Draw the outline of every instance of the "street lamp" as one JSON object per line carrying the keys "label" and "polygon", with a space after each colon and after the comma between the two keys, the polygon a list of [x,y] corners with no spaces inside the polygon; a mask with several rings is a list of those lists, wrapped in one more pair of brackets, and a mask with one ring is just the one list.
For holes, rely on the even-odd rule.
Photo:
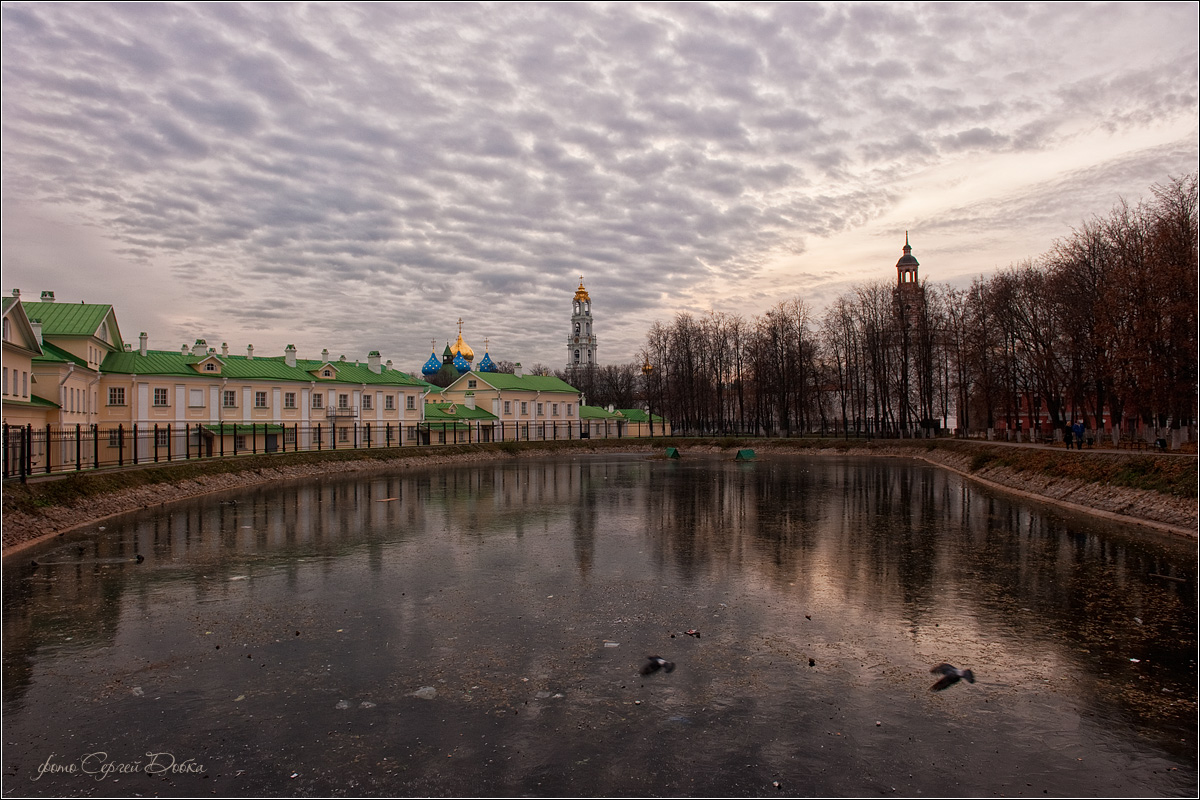
{"label": "street lamp", "polygon": [[654,435],[653,426],[653,417],[651,400],[650,381],[654,367],[649,363],[648,354],[645,358],[642,370],[646,380],[646,393],[647,411],[649,422],[651,439]]}

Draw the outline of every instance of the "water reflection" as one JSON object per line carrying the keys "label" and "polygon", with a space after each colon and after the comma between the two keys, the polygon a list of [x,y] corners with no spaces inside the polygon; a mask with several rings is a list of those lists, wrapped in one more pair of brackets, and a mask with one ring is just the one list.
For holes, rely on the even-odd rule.
{"label": "water reflection", "polygon": [[[665,714],[653,723],[738,733],[705,744],[715,765],[700,779],[675,773],[667,786],[606,772],[594,775],[586,793],[745,791],[741,746],[758,732],[791,756],[755,751],[775,772],[799,768],[779,732],[780,715],[814,722],[831,703],[839,726],[892,714],[898,725],[945,725],[923,694],[930,665],[949,658],[975,669],[982,682],[952,702],[1004,701],[1006,712],[978,705],[994,726],[986,736],[1042,760],[1080,746],[1166,760],[1165,776],[1045,769],[1048,791],[1187,793],[1195,784],[1196,628],[1195,547],[1019,503],[978,490],[953,474],[897,460],[773,458],[751,463],[587,457],[564,461],[519,461],[392,476],[312,481],[206,498],[139,514],[47,545],[30,561],[4,563],[4,723],[6,740],[24,740],[24,765],[4,776],[6,792],[76,792],[70,776],[30,784],[29,764],[87,741],[110,747],[113,724],[195,747],[215,730],[232,729],[232,742],[205,752],[230,775],[240,759],[260,757],[263,718],[278,720],[270,737],[281,753],[304,749],[307,721],[334,711],[333,695],[370,693],[369,708],[412,716],[423,706],[410,693],[421,683],[456,691],[457,730],[488,730],[504,717],[503,741],[548,742],[573,764],[604,741],[610,760],[653,768],[697,743],[631,750],[622,737],[626,700],[643,648],[682,648],[684,627],[706,631],[660,691]],[[868,752],[897,759],[912,791],[963,792],[954,767],[913,772],[925,743],[880,735],[886,747],[802,760],[813,774]],[[549,793],[572,790],[541,759],[521,767],[476,767],[469,791]],[[534,703],[564,697],[562,716],[588,735],[540,729],[515,699],[530,678],[546,680]],[[458,781],[420,766],[378,789],[455,793]],[[172,724],[157,725],[123,701],[133,689],[155,693]],[[863,793],[874,785],[854,777],[807,777],[816,793]],[[289,791],[278,775],[242,769],[236,790]],[[977,788],[1020,781],[1007,755],[991,770],[974,770]],[[391,726],[388,741],[421,765],[426,747]],[[227,717],[235,685],[260,703],[257,715]],[[345,768],[326,763],[326,780]]]}

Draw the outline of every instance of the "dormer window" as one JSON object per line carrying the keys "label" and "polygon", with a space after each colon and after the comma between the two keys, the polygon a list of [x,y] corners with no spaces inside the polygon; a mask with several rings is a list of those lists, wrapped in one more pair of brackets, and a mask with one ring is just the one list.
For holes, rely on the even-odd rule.
{"label": "dormer window", "polygon": [[327,369],[322,372],[323,377],[329,378],[332,377],[332,371],[328,369]]}
{"label": "dormer window", "polygon": [[476,388],[477,384],[477,380],[468,380],[468,389],[472,389]]}
{"label": "dormer window", "polygon": [[215,372],[216,370],[216,364],[209,362],[204,365],[204,371]]}

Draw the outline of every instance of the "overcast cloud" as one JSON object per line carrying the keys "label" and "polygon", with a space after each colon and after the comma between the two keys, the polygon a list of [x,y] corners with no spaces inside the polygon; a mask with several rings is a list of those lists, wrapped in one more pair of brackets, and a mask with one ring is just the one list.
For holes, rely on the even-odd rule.
{"label": "overcast cloud", "polygon": [[461,315],[467,341],[481,354],[487,336],[493,358],[563,366],[572,294],[581,274],[591,294],[602,363],[632,361],[649,324],[682,310],[756,313],[797,295],[819,308],[855,283],[892,278],[907,229],[928,280],[964,280],[1040,253],[1085,218],[1147,195],[1151,184],[1194,170],[1198,155],[1197,3],[1159,5],[593,4],[3,4],[3,289],[21,288],[27,300],[50,288],[62,302],[113,302],[127,342],[147,330],[153,348],[174,349],[199,337],[274,355],[293,342],[307,358],[326,348],[355,360],[376,349],[410,373],[454,335]]}

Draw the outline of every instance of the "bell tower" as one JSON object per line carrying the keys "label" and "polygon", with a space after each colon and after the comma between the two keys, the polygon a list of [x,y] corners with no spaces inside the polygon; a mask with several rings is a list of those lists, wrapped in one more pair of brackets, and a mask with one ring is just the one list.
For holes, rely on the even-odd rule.
{"label": "bell tower", "polygon": [[568,355],[567,371],[597,365],[597,339],[593,331],[593,320],[590,307],[590,297],[583,283],[583,277],[580,275],[580,284],[574,295],[570,332],[567,338]]}

